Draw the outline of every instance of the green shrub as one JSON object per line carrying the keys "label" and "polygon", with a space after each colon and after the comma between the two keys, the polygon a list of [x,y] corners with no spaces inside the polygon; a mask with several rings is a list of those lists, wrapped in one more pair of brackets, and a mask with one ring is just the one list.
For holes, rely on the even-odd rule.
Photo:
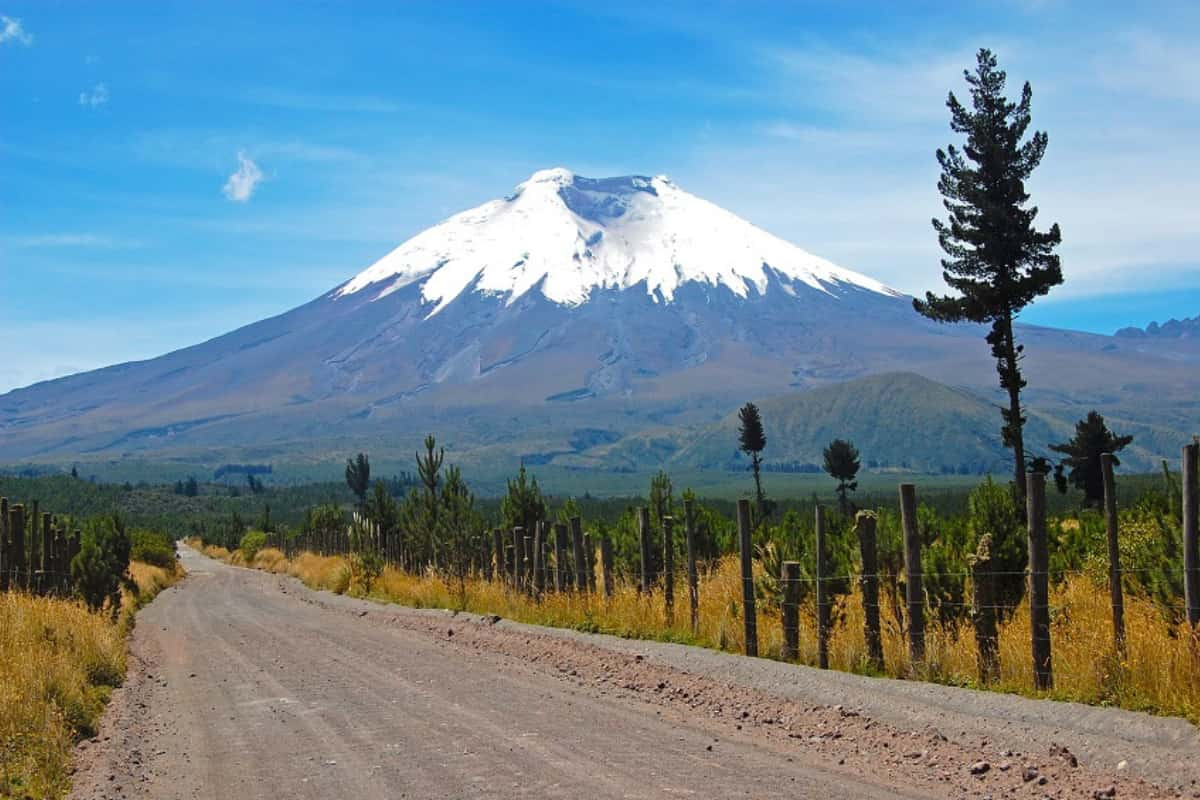
{"label": "green shrub", "polygon": [[134,530],[131,534],[131,559],[163,568],[169,570],[174,568],[176,557],[174,544],[166,533],[150,530]]}
{"label": "green shrub", "polygon": [[131,544],[123,522],[117,514],[90,521],[83,532],[80,551],[70,564],[72,580],[79,594],[91,608],[98,610],[104,606],[106,600],[110,601],[114,614],[119,606],[119,591],[126,574],[131,554]]}
{"label": "green shrub", "polygon": [[1011,488],[997,483],[990,477],[973,489],[968,498],[968,523],[973,539],[966,544],[973,551],[982,537],[989,533],[992,537],[992,569],[999,574],[996,579],[999,603],[1013,608],[1020,602],[1025,590],[1025,572],[1028,556],[1024,513],[1013,497]]}
{"label": "green shrub", "polygon": [[267,538],[265,533],[260,531],[250,531],[242,537],[239,544],[239,548],[245,561],[248,563],[252,561],[257,553],[266,546]]}

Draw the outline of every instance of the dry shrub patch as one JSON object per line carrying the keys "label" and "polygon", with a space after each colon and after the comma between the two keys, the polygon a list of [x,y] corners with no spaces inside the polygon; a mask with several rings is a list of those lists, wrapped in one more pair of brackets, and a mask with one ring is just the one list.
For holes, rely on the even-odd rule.
{"label": "dry shrub patch", "polygon": [[138,589],[136,594],[124,589],[120,609],[115,619],[109,608],[95,613],[76,600],[36,596],[15,592],[0,593],[0,797],[45,798],[62,796],[69,787],[70,759],[75,741],[94,734],[100,716],[113,687],[119,685],[125,674],[125,635],[132,626],[134,611],[179,577],[176,571],[134,561],[128,570]]}

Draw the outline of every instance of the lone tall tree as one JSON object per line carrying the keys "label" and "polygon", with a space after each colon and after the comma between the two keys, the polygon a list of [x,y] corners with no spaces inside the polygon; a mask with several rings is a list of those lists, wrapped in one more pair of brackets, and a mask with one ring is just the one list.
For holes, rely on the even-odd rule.
{"label": "lone tall tree", "polygon": [[364,506],[368,489],[370,485],[370,467],[368,458],[365,453],[358,453],[354,459],[348,459],[345,472],[345,478],[348,486],[358,499],[360,508]]}
{"label": "lone tall tree", "polygon": [[537,523],[547,518],[547,505],[541,493],[536,477],[529,476],[522,462],[516,479],[507,480],[507,493],[501,502],[501,515],[505,525],[509,531],[518,526],[522,527],[527,534],[533,535]]}
{"label": "lone tall tree", "polygon": [[439,488],[441,481],[440,472],[444,459],[444,448],[438,449],[434,435],[427,435],[424,441],[425,454],[417,453],[416,458],[419,478],[424,488],[431,529],[436,527],[439,516]]}
{"label": "lone tall tree", "polygon": [[747,403],[739,411],[739,446],[741,450],[751,457],[751,466],[755,483],[757,512],[761,518],[765,510],[765,498],[761,483],[761,452],[765,449],[766,439],[759,410],[755,404]]}
{"label": "lone tall tree", "polygon": [[967,321],[992,325],[987,340],[996,359],[1001,388],[1008,392],[1008,407],[1003,409],[1003,443],[1013,450],[1015,485],[1019,499],[1024,497],[1025,456],[1020,391],[1026,384],[1020,370],[1023,347],[1015,342],[1013,320],[1025,306],[1063,281],[1059,258],[1054,251],[1062,239],[1057,223],[1046,232],[1038,232],[1033,224],[1039,210],[1029,205],[1025,182],[1040,163],[1049,140],[1043,131],[1024,139],[1031,120],[1031,87],[1025,82],[1019,103],[1010,102],[1004,94],[1006,75],[989,49],[978,51],[976,72],[963,71],[972,95],[972,109],[965,108],[951,91],[947,100],[953,131],[967,135],[962,151],[952,145],[936,153],[942,172],[938,185],[949,219],[932,221],[943,252],[943,279],[958,295],[936,296],[928,292],[924,300],[914,299],[916,311],[939,322]]}
{"label": "lone tall tree", "polygon": [[859,452],[849,440],[835,439],[823,450],[824,470],[838,482],[837,492],[840,512],[845,516],[849,511],[848,492],[858,489],[856,477],[861,465]]}
{"label": "lone tall tree", "polygon": [[1115,454],[1133,441],[1133,435],[1118,436],[1109,430],[1102,415],[1094,410],[1076,424],[1075,435],[1069,442],[1049,445],[1051,450],[1064,455],[1060,466],[1069,470],[1065,479],[1085,493],[1085,506],[1098,505],[1103,499],[1103,476],[1100,456],[1104,453],[1114,454],[1113,460],[1114,466],[1121,464]]}

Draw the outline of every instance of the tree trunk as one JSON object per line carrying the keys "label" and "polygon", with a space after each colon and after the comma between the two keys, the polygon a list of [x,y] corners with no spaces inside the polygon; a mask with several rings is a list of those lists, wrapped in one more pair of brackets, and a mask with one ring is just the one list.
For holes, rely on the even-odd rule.
{"label": "tree trunk", "polygon": [[1009,406],[1007,411],[1005,437],[1009,446],[1013,449],[1014,467],[1014,483],[1016,490],[1018,503],[1023,505],[1026,495],[1026,471],[1023,432],[1024,421],[1021,415],[1020,393],[1022,386],[1022,381],[1019,368],[1019,359],[1011,314],[1002,321],[1001,332],[1001,355],[999,369],[1002,387],[1009,393]]}
{"label": "tree trunk", "polygon": [[764,496],[761,484],[761,460],[758,454],[754,453],[752,457],[752,462],[753,474],[756,490],[756,508],[757,518],[755,521],[755,525],[761,524],[764,514]]}

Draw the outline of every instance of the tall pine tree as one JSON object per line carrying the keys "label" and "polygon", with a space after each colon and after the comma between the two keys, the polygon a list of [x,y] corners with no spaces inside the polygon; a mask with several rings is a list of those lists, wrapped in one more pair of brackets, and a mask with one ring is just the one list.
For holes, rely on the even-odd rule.
{"label": "tall pine tree", "polygon": [[851,507],[847,492],[856,491],[858,487],[856,477],[861,465],[860,454],[851,441],[835,438],[823,452],[823,463],[825,472],[838,481],[837,493],[839,504],[839,510],[842,515],[848,515]]}
{"label": "tall pine tree", "polygon": [[522,527],[526,533],[533,535],[537,523],[547,518],[547,505],[543,498],[536,478],[529,476],[522,462],[517,478],[507,481],[507,493],[501,502],[501,515],[508,533],[516,526]]}
{"label": "tall pine tree", "polygon": [[951,91],[948,98],[952,130],[967,137],[962,151],[952,145],[936,153],[942,172],[938,185],[949,220],[932,220],[945,256],[942,260],[944,282],[958,294],[939,296],[927,292],[925,300],[914,299],[916,311],[939,322],[973,322],[991,325],[987,338],[996,361],[1001,386],[1008,394],[1008,408],[1002,408],[1004,445],[1013,450],[1015,485],[1019,499],[1024,497],[1025,454],[1020,393],[1025,384],[1020,368],[1024,348],[1015,341],[1014,320],[1025,306],[1063,281],[1059,258],[1054,251],[1062,239],[1057,223],[1041,233],[1034,226],[1038,208],[1029,205],[1025,182],[1042,160],[1048,139],[1043,131],[1024,139],[1031,120],[1031,87],[1025,82],[1019,103],[1010,102],[1004,94],[1006,75],[989,49],[979,50],[975,72],[963,72],[971,92],[972,108],[965,108]]}
{"label": "tall pine tree", "polygon": [[766,438],[759,409],[754,403],[748,402],[739,411],[739,448],[751,457],[751,467],[755,483],[756,501],[757,510],[760,521],[765,514],[765,495],[762,488],[761,475],[762,452],[765,448]]}
{"label": "tall pine tree", "polygon": [[1103,500],[1103,475],[1100,457],[1103,453],[1114,454],[1113,461],[1115,467],[1121,463],[1115,454],[1133,441],[1133,435],[1119,436],[1110,431],[1102,415],[1093,409],[1084,420],[1077,422],[1074,436],[1069,442],[1049,445],[1050,450],[1064,455],[1059,468],[1069,470],[1060,484],[1060,488],[1065,490],[1066,481],[1085,492],[1085,505],[1099,505]]}
{"label": "tall pine tree", "polygon": [[348,459],[345,470],[346,483],[352,492],[358,499],[360,510],[364,507],[366,500],[366,494],[370,485],[370,466],[368,456],[360,452],[352,459]]}

